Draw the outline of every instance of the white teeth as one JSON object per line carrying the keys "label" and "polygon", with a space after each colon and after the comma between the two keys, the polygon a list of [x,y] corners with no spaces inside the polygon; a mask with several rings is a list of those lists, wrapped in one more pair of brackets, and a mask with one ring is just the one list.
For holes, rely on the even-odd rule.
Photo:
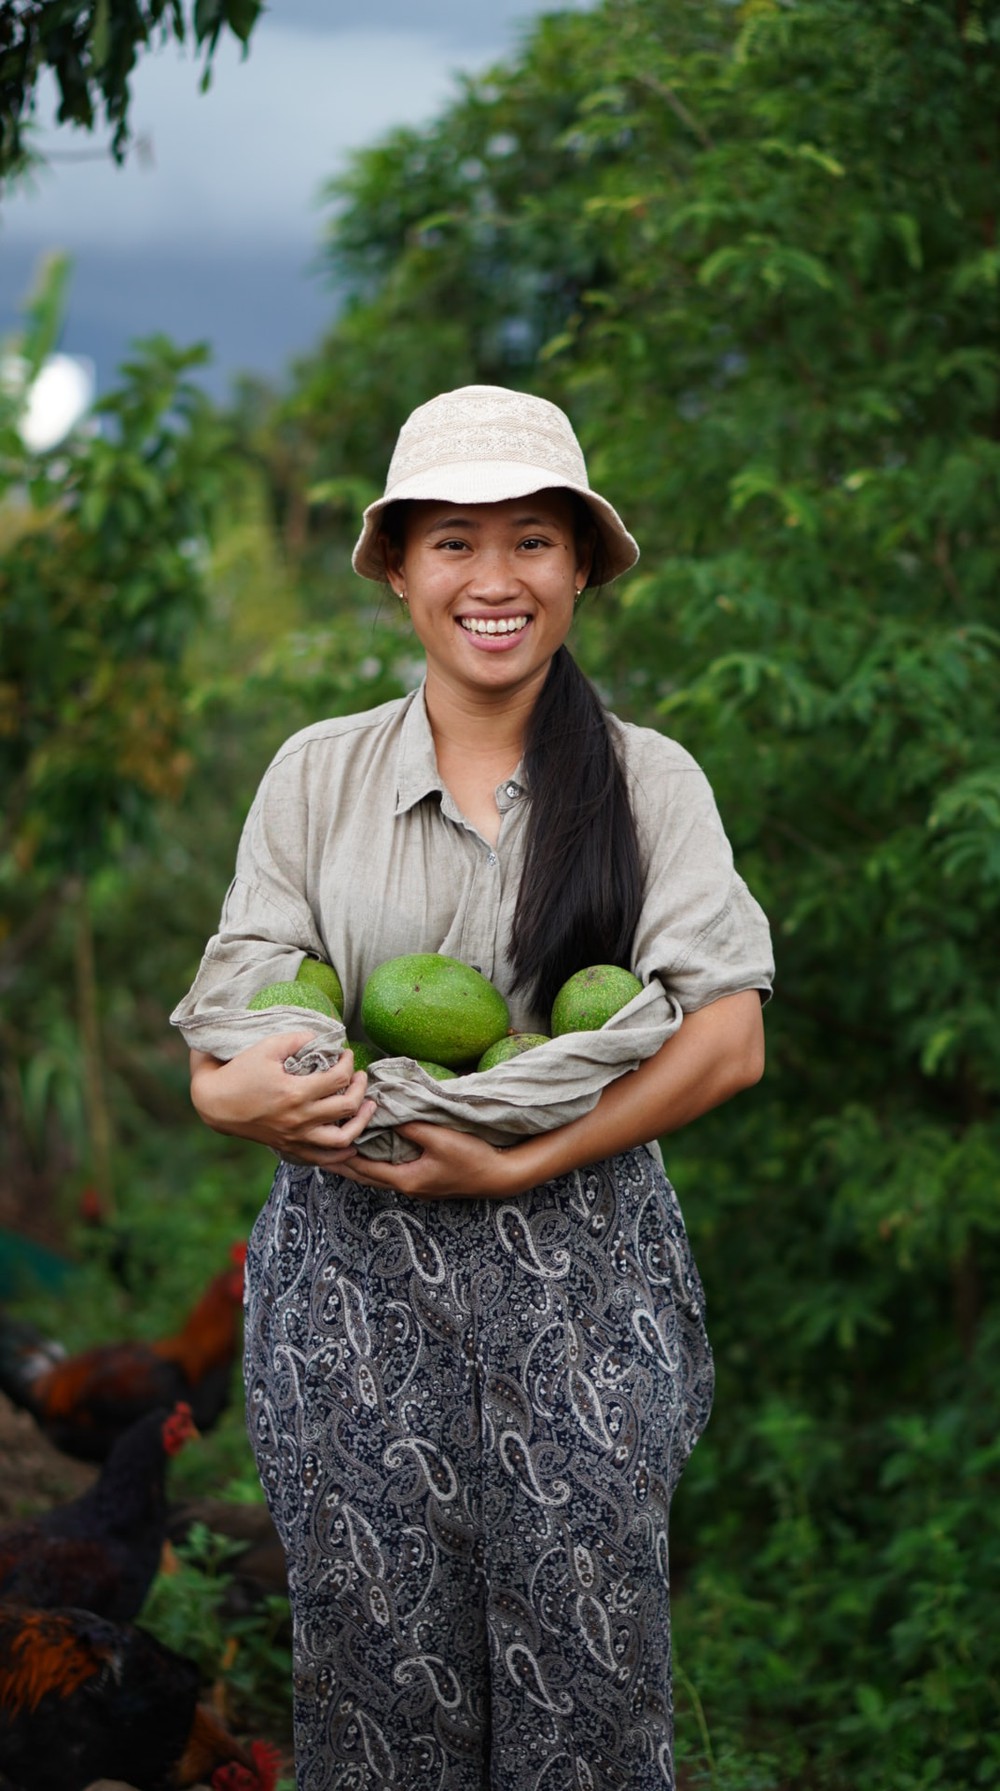
{"label": "white teeth", "polygon": [[528,616],[484,620],[480,618],[464,617],[459,618],[462,627],[468,631],[488,635],[515,633],[526,627]]}

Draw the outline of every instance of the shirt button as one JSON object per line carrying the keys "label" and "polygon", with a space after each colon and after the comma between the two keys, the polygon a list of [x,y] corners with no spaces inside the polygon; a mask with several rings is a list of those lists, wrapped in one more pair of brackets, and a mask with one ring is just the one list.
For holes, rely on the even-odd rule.
{"label": "shirt button", "polygon": [[497,854],[491,851],[488,857],[488,862],[491,866],[497,864]]}

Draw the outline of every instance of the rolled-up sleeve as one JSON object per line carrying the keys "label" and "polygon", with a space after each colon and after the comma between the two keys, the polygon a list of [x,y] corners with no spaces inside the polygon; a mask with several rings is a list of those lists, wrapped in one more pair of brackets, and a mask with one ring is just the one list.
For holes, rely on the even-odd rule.
{"label": "rolled-up sleeve", "polygon": [[733,856],[707,777],[679,744],[645,729],[625,728],[625,758],[643,859],[645,896],[635,937],[634,968],[645,983],[656,975],[684,1011],[693,1011],[727,995],[754,989],[766,1000],[772,989],[774,969],[769,925],[763,911],[734,867]]}
{"label": "rolled-up sleeve", "polygon": [[325,955],[315,916],[306,896],[305,857],[306,798],[297,777],[299,766],[294,762],[273,765],[262,782],[242,832],[234,877],[224,899],[218,930],[207,943],[195,981],[171,1020],[178,1025],[195,1016],[202,1017],[244,1006],[255,993],[270,983],[293,979],[305,955]]}

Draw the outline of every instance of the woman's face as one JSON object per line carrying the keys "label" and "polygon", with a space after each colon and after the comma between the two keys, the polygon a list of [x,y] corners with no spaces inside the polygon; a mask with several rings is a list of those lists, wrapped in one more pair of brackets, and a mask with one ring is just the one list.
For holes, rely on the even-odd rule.
{"label": "woman's face", "polygon": [[412,625],[426,653],[429,679],[440,678],[454,688],[483,693],[522,691],[534,681],[541,687],[551,658],[566,637],[572,620],[575,592],[586,583],[590,557],[575,538],[573,501],[565,491],[550,490],[492,504],[460,504],[432,501],[414,502],[409,510],[403,549],[387,554],[387,571],[394,590],[408,600]]}

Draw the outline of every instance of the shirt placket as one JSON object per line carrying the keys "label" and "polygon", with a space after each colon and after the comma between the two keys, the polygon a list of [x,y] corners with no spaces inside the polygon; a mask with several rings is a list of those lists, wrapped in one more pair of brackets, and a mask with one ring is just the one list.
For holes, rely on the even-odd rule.
{"label": "shirt placket", "polygon": [[461,822],[466,831],[469,847],[475,854],[473,873],[462,926],[460,958],[491,980],[496,976],[499,961],[504,954],[505,938],[509,923],[505,915],[505,898],[514,868],[505,834],[510,835],[505,818],[523,798],[523,789],[513,781],[508,781],[496,788],[495,793],[501,824],[497,847],[492,847],[467,823]]}

